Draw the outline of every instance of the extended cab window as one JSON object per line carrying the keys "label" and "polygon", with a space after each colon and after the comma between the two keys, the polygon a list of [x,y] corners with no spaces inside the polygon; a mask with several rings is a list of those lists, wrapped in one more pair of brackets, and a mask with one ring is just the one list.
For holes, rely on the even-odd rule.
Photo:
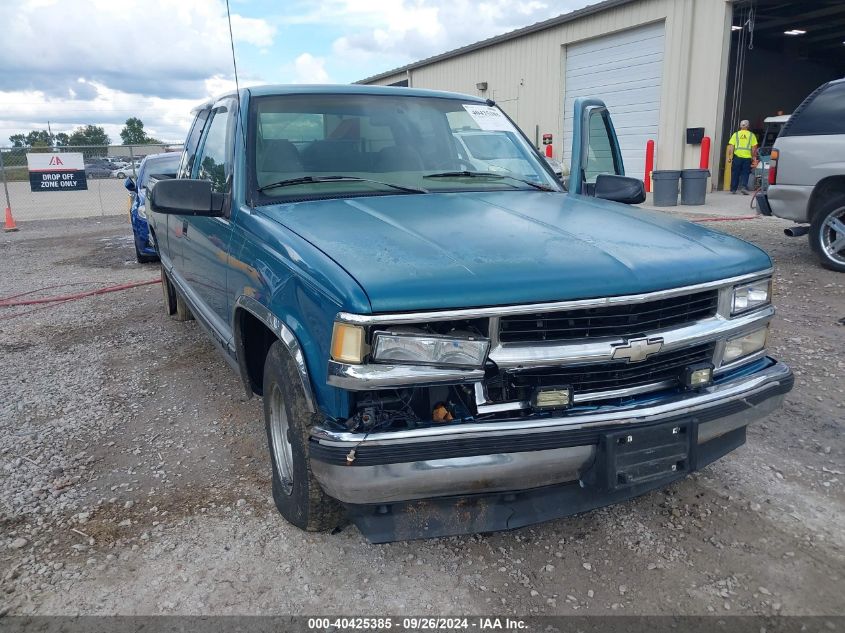
{"label": "extended cab window", "polygon": [[214,110],[202,148],[197,157],[197,173],[196,178],[211,181],[213,191],[221,193],[226,192],[228,187],[227,178],[230,171],[228,161],[228,146],[227,140],[229,116],[227,108],[221,107]]}
{"label": "extended cab window", "polygon": [[190,178],[193,172],[193,167],[206,121],[207,121],[210,111],[206,109],[199,112],[195,118],[186,142],[183,156],[178,171],[178,178]]}
{"label": "extended cab window", "polygon": [[247,154],[254,199],[260,204],[286,199],[294,200],[361,195],[381,195],[413,192],[502,190],[547,188],[557,191],[561,189],[540,157],[498,108],[486,104],[446,98],[348,94],[311,94],[252,98],[248,138],[254,140]]}
{"label": "extended cab window", "polygon": [[587,144],[587,153],[584,174],[586,183],[595,183],[599,174],[615,174],[619,173],[616,163],[613,148],[613,143],[608,129],[603,110],[594,110],[589,116],[589,140]]}

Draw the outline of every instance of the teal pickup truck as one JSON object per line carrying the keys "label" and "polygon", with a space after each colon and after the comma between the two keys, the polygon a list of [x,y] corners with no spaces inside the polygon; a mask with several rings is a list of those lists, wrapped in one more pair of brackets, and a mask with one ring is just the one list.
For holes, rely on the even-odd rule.
{"label": "teal pickup truck", "polygon": [[[196,317],[240,374],[248,393],[262,395],[276,506],[288,521],[305,530],[331,530],[350,518],[372,542],[514,528],[618,502],[666,485],[743,445],[747,426],[777,408],[794,383],[790,368],[768,356],[766,343],[772,308],[772,262],[765,252],[732,236],[633,206],[644,199],[642,182],[626,176],[609,112],[599,100],[576,100],[570,177],[565,187],[519,129],[493,102],[465,95],[414,89],[361,86],[267,86],[231,93],[197,108],[176,179],[156,183],[151,193],[150,229],[161,259],[165,307],[178,321]],[[481,156],[468,160],[455,137],[477,131],[498,135]]]}

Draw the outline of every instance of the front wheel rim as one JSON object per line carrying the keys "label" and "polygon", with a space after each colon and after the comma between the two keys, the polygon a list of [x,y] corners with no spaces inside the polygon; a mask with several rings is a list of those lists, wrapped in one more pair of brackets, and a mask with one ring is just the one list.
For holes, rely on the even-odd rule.
{"label": "front wheel rim", "polygon": [[293,487],[293,467],[292,446],[289,440],[289,423],[281,391],[274,383],[270,397],[270,428],[274,462],[282,489],[286,495],[291,495]]}
{"label": "front wheel rim", "polygon": [[822,249],[826,257],[837,264],[845,265],[845,205],[829,213],[822,223],[820,234]]}

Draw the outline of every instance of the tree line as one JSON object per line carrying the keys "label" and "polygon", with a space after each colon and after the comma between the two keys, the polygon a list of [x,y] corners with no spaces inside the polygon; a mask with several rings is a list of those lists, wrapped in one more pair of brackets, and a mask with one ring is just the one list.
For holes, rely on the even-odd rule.
{"label": "tree line", "polygon": [[[13,147],[22,148],[58,148],[72,146],[82,146],[111,145],[111,140],[103,127],[95,125],[84,125],[73,130],[70,134],[63,132],[53,134],[49,131],[44,129],[31,131],[25,134],[21,133],[11,135],[9,139]],[[119,134],[123,145],[163,144],[161,141],[148,135],[144,129],[144,125],[140,118],[131,117],[126,120],[125,125]]]}

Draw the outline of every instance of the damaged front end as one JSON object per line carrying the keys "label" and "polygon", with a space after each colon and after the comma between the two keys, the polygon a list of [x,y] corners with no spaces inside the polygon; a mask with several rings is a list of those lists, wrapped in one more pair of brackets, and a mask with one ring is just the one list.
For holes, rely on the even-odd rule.
{"label": "damaged front end", "polygon": [[[351,393],[351,415],[313,428],[309,448],[313,472],[327,493],[345,503],[353,520],[371,540],[377,541],[508,528],[569,514],[634,496],[669,482],[715,460],[744,443],[746,426],[777,408],[794,382],[789,368],[765,355],[765,340],[774,311],[767,301],[740,309],[736,297],[747,291],[746,281],[763,288],[768,280],[763,273],[690,287],[633,296],[546,304],[389,315],[339,315],[334,329],[328,383]],[[471,518],[455,523],[472,506]]]}

